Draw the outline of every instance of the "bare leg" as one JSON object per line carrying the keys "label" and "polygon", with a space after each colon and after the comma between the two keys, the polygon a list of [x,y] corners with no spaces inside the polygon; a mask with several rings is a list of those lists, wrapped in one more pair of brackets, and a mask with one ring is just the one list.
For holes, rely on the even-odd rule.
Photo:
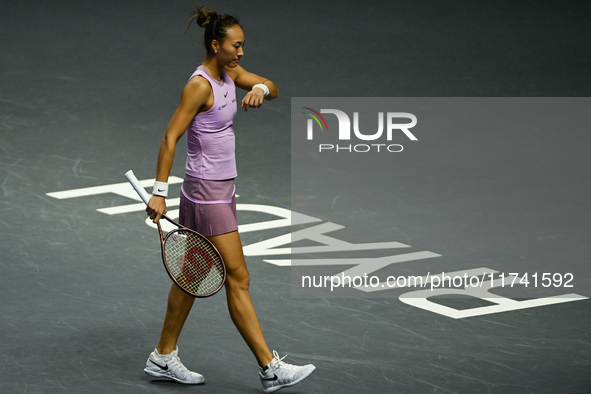
{"label": "bare leg", "polygon": [[159,354],[168,354],[175,350],[180,333],[194,302],[195,298],[190,296],[180,289],[177,285],[173,283],[169,293],[168,300],[167,309],[163,326],[159,342],[157,348],[156,348]]}
{"label": "bare leg", "polygon": [[226,265],[227,271],[227,276],[225,284],[229,312],[232,320],[241,335],[253,353],[259,365],[264,366],[268,364],[273,358],[264,338],[259,322],[248,291],[250,279],[243,253],[241,242],[238,231],[208,238],[214,244],[221,254]]}

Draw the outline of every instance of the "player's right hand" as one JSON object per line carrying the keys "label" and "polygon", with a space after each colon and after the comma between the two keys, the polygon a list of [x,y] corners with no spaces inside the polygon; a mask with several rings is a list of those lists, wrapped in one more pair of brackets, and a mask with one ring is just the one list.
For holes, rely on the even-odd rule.
{"label": "player's right hand", "polygon": [[156,224],[160,219],[167,211],[165,198],[164,197],[152,195],[146,208],[147,213],[150,218]]}

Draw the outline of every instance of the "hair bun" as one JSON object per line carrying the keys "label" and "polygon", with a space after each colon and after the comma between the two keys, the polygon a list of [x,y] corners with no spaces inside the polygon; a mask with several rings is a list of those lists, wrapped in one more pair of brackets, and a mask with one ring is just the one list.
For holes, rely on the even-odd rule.
{"label": "hair bun", "polygon": [[228,29],[236,25],[240,26],[239,20],[233,16],[226,14],[219,15],[216,11],[203,7],[199,7],[195,4],[195,8],[191,15],[189,23],[185,32],[186,33],[193,23],[205,29],[204,36],[204,42],[207,53],[213,53],[212,44],[213,40],[217,40],[219,42],[223,42],[228,35]]}
{"label": "hair bun", "polygon": [[194,11],[192,12],[191,16],[191,20],[196,22],[199,27],[205,28],[211,24],[214,20],[218,18],[218,15],[216,11],[203,7],[196,7]]}

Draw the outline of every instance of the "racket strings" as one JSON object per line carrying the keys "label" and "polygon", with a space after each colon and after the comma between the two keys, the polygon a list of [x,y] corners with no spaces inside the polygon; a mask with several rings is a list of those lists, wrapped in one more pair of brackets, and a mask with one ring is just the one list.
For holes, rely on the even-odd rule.
{"label": "racket strings", "polygon": [[186,290],[196,295],[208,295],[213,293],[220,288],[224,280],[224,269],[222,260],[209,242],[198,234],[190,231],[182,230],[178,230],[169,234],[165,241],[164,250],[165,263],[169,271],[179,285]]}

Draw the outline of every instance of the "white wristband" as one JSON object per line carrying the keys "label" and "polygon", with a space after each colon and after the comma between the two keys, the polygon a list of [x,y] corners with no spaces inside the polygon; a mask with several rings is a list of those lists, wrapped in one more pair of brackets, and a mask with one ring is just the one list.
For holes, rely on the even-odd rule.
{"label": "white wristband", "polygon": [[269,89],[267,85],[263,84],[255,84],[252,89],[257,88],[261,88],[264,92],[264,97],[266,97],[269,93]]}
{"label": "white wristband", "polygon": [[167,183],[155,181],[152,194],[158,196],[165,197],[166,199],[168,192],[168,185]]}

